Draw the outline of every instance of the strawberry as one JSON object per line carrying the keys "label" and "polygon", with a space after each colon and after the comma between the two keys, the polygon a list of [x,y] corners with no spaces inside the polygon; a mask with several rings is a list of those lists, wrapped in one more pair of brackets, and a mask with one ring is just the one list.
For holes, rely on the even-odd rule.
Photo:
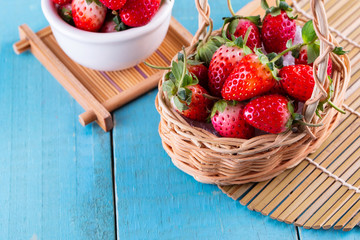
{"label": "strawberry", "polygon": [[58,8],[58,13],[61,18],[66,22],[72,25],[74,25],[72,14],[72,8],[71,3],[67,3],[69,4],[59,5]]}
{"label": "strawberry", "polygon": [[195,76],[196,76],[199,81],[199,83],[202,87],[207,88],[208,84],[208,70],[206,66],[205,66],[201,63],[194,63],[192,64],[188,64],[188,68],[189,72]]}
{"label": "strawberry", "polygon": [[116,11],[112,11],[111,15],[110,12],[108,13],[104,23],[100,30],[100,32],[108,33],[121,31],[124,30],[128,29],[128,28],[121,20],[117,12]]}
{"label": "strawberry", "polygon": [[276,1],[280,4],[278,6],[269,8],[266,1],[262,1],[262,6],[267,12],[267,13],[263,21],[263,27],[262,25],[261,35],[262,39],[265,49],[268,53],[274,52],[279,53],[283,51],[287,48],[286,43],[290,40],[294,40],[296,31],[296,24],[294,19],[292,16],[292,8],[283,0],[279,1]]}
{"label": "strawberry", "polygon": [[120,9],[125,5],[126,1],[127,0],[100,0],[100,2],[108,8],[112,10],[118,10]]}
{"label": "strawberry", "polygon": [[[186,110],[183,110],[175,109],[184,116],[190,118],[190,119],[204,122],[207,118],[213,104],[212,100],[208,99],[203,95],[209,93],[202,87],[198,84],[195,85],[191,85],[187,87],[191,92],[191,102]],[[185,103],[185,101],[182,102]]]}
{"label": "strawberry", "polygon": [[243,110],[245,105],[242,103],[236,103],[228,102],[221,100],[214,104],[211,116],[211,120],[212,124],[215,129],[221,136],[226,137],[239,138],[248,139],[254,136],[255,129],[244,120],[243,114]]}
{"label": "strawberry", "polygon": [[56,4],[63,5],[68,4],[72,2],[72,0],[51,0]]}
{"label": "strawberry", "polygon": [[128,26],[133,27],[137,27],[145,25],[151,21],[149,20],[151,20],[158,10],[160,5],[161,0],[127,0],[126,3],[121,10],[120,13],[121,20]]}
{"label": "strawberry", "polygon": [[276,82],[273,88],[271,88],[269,92],[266,93],[268,94],[275,94],[286,95],[286,93],[281,84],[280,81],[276,81]]}
{"label": "strawberry", "polygon": [[275,94],[273,95],[268,95],[262,96],[251,101],[245,106],[244,111],[244,118],[246,122],[256,128],[266,132],[276,134],[284,132],[290,128],[292,124],[293,120],[297,120],[301,118],[301,116],[294,113],[293,107],[291,102],[285,97],[281,95]]}
{"label": "strawberry", "polygon": [[279,77],[281,78],[280,82],[283,88],[288,95],[301,102],[305,102],[311,97],[315,84],[313,76],[313,68],[308,65],[293,65],[287,66],[282,68],[279,73]]}
{"label": "strawberry", "polygon": [[72,5],[72,13],[74,22],[76,27],[83,30],[95,32],[99,30],[101,27],[104,21],[106,16],[107,8],[101,4],[98,0],[73,0]]}
{"label": "strawberry", "polygon": [[[303,46],[305,47],[302,47],[299,54],[299,58],[295,58],[295,64],[301,64],[308,65],[313,67],[313,62],[309,63],[308,60],[307,46]],[[328,61],[327,75],[330,76],[331,76],[332,70],[332,61],[330,57]]]}
{"label": "strawberry", "polygon": [[221,93],[223,98],[226,100],[230,100],[243,101],[262,94],[267,92],[276,85],[275,75],[269,67],[260,61],[260,59],[269,60],[263,55],[249,54],[242,58],[242,60],[238,63],[224,83]]}
{"label": "strawberry", "polygon": [[[171,69],[165,76],[166,81],[163,84],[163,91],[167,93],[168,98],[176,110],[184,116],[190,119],[198,121],[204,121],[206,120],[213,105],[213,101],[204,96],[209,94],[205,89],[198,84],[198,79],[191,74],[187,68],[188,64],[188,60],[184,48],[183,50],[183,54],[179,54],[178,62],[173,61],[172,64]],[[147,65],[151,66],[150,64]]]}
{"label": "strawberry", "polygon": [[115,22],[111,19],[112,20],[105,21],[103,25],[100,30],[100,32],[106,33],[117,32],[116,27],[117,26]]}
{"label": "strawberry", "polygon": [[245,18],[240,16],[236,16],[229,19],[233,19],[230,23],[227,29],[227,37],[232,40],[232,34],[235,38],[242,37],[244,40],[248,29],[251,28],[246,44],[249,48],[253,50],[256,46],[256,48],[260,48],[262,47],[260,35],[259,30],[257,25],[260,21],[260,17],[258,16],[245,17]]}
{"label": "strawberry", "polygon": [[227,43],[219,48],[214,54],[210,63],[208,74],[209,78],[209,84],[208,82],[209,89],[212,95],[219,97],[221,96],[221,90],[226,79],[230,74],[236,65],[245,55],[243,49],[236,45],[231,44]]}

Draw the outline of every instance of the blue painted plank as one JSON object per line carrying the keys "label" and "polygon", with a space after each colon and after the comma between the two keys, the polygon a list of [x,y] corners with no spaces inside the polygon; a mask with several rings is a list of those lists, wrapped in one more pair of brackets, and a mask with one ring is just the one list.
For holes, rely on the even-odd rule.
{"label": "blue painted plank", "polygon": [[318,230],[299,228],[300,235],[302,240],[317,240],[324,239],[349,240],[356,240],[360,239],[360,234],[359,229],[360,228],[356,227],[354,229],[348,232],[345,232],[341,230],[333,230],[335,229],[324,230],[322,229]]}
{"label": "blue painted plank", "polygon": [[115,237],[110,134],[104,132],[96,125],[86,128],[81,127],[78,122],[77,116],[83,110],[29,52],[17,57],[13,52],[12,43],[18,40],[17,26],[23,23],[27,23],[35,29],[39,29],[47,25],[40,8],[40,2],[24,1],[18,0],[2,2],[0,14],[7,22],[0,24],[0,126],[0,185],[0,239],[114,239]]}
{"label": "blue painted plank", "polygon": [[[117,111],[114,115],[116,126],[113,132],[115,171],[117,222],[118,239],[296,239],[296,230],[294,226],[276,222],[258,213],[251,212],[245,207],[225,196],[216,186],[199,183],[173,166],[170,159],[163,149],[157,128],[160,119],[154,105],[154,101],[157,90],[155,90]],[[175,1],[173,15],[194,34],[197,29],[197,15],[193,0]],[[215,22],[215,28],[221,28],[221,18],[228,15],[226,1],[209,1],[212,7],[212,16]],[[234,8],[241,8],[247,1],[233,1]]]}
{"label": "blue painted plank", "polygon": [[278,240],[285,239],[296,239],[296,231],[294,226],[278,222],[258,213],[252,212],[237,202],[229,198],[215,186],[198,183],[191,177],[182,172],[173,166],[170,159],[162,147],[158,131],[159,116],[154,105],[154,101],[157,90],[153,91],[117,111],[115,115],[116,126],[113,132],[115,167],[115,176],[117,203],[117,215],[118,239],[250,239],[274,239]]}

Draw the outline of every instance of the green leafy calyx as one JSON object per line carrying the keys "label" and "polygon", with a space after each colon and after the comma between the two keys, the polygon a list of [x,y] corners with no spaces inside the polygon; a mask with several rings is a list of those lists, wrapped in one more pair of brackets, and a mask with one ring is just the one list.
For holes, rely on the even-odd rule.
{"label": "green leafy calyx", "polygon": [[178,57],[179,58],[178,62],[174,61],[172,63],[171,69],[165,76],[166,81],[163,84],[163,91],[166,92],[169,99],[172,100],[175,106],[179,111],[183,111],[188,109],[191,102],[192,94],[191,90],[187,87],[189,86],[198,84],[198,80],[195,75],[190,74],[187,68],[188,61],[186,54],[185,49],[183,49],[183,55],[179,54]]}
{"label": "green leafy calyx", "polygon": [[276,6],[269,7],[269,6],[266,0],[261,0],[261,5],[264,10],[266,10],[266,14],[271,14],[271,16],[275,16],[273,17],[280,15],[282,10],[286,12],[286,13],[290,19],[296,19],[297,17],[296,15],[294,18],[293,14],[293,10],[285,1],[285,0],[276,1]]}

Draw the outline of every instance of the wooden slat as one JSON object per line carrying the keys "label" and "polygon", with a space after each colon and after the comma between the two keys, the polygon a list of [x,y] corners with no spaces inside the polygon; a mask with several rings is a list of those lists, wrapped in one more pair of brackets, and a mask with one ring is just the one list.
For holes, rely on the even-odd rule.
{"label": "wooden slat", "polygon": [[[162,71],[157,70],[147,67],[142,63],[132,68],[120,71],[106,72],[102,72],[86,68],[72,61],[61,49],[51,31],[51,27],[47,27],[30,37],[21,31],[21,40],[13,45],[15,53],[19,54],[27,50],[31,50],[42,62],[62,85],[65,87],[87,112],[80,116],[80,122],[85,125],[95,120],[107,131],[112,128],[111,116],[108,111],[112,111],[157,86],[158,81],[162,75]],[[155,65],[165,66],[169,65],[174,55],[184,46],[188,46],[193,36],[178,22],[172,17],[170,24],[169,30],[163,42],[156,52],[147,59],[148,62]],[[52,59],[57,59],[55,64],[48,58],[46,59],[41,56],[52,55]],[[38,45],[42,45],[41,49],[48,49],[40,52]],[[72,83],[72,87],[67,87],[68,83]],[[49,54],[45,55],[41,53],[44,51]],[[105,119],[105,112],[107,114]],[[95,114],[98,115],[97,119]],[[36,41],[32,40],[36,38]]]}

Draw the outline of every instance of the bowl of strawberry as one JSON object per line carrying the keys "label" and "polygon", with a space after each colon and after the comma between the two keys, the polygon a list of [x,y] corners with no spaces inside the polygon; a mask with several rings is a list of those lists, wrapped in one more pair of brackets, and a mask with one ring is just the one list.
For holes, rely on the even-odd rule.
{"label": "bowl of strawberry", "polygon": [[159,47],[166,35],[170,23],[173,4],[175,0],[61,0],[42,0],[41,3],[43,12],[59,45],[66,54],[74,61],[86,67],[97,70],[104,71],[112,71],[125,69],[133,66],[143,61],[153,53]]}
{"label": "bowl of strawberry", "polygon": [[[179,53],[170,67],[161,67],[168,70],[159,84],[159,91],[156,101],[156,106],[161,117],[159,131],[163,146],[175,165],[201,182],[224,185],[239,184],[268,180],[278,175],[285,170],[297,165],[322,144],[333,130],[344,112],[341,108],[349,81],[350,63],[345,51],[337,43],[326,30],[327,26],[320,0],[320,9],[312,10],[318,21],[308,21],[293,15],[292,8],[283,0],[278,0],[276,6],[269,7],[266,0],[260,2],[267,13],[263,16],[239,16],[234,13],[228,0],[231,17],[225,17],[222,29],[212,32],[212,20],[207,18],[210,28],[203,39],[194,39],[195,44]],[[199,2],[196,4],[201,16],[206,16]],[[206,30],[203,26],[195,36]]]}

